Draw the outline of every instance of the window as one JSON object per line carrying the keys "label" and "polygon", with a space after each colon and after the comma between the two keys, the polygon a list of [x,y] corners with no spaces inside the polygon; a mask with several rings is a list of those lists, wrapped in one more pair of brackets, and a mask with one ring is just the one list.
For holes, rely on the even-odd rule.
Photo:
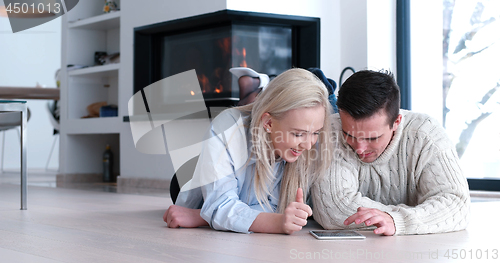
{"label": "window", "polygon": [[[494,0],[443,0],[443,123],[450,137],[456,145],[457,152],[460,158],[462,168],[469,179],[471,189],[492,190],[500,190],[500,145],[500,82],[500,1]],[[483,180],[488,178],[498,180]]]}
{"label": "window", "polygon": [[[500,36],[500,0],[459,0],[423,1],[397,0],[398,8],[398,26],[410,16],[411,22],[411,50],[407,42],[406,52],[411,54],[411,59],[406,62],[411,65],[411,88],[402,87],[402,95],[411,96],[410,108],[415,111],[426,113],[441,121],[451,139],[455,145],[460,158],[461,166],[468,179],[470,190],[491,190],[500,191]],[[400,6],[408,6],[411,2],[411,12],[400,12]],[[398,40],[398,50],[405,49]],[[398,30],[398,35],[405,33]]]}

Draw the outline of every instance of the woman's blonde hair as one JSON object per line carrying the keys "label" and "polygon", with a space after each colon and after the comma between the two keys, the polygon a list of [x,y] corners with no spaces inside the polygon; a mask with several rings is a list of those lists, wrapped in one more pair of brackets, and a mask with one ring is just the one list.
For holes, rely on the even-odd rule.
{"label": "woman's blonde hair", "polygon": [[302,188],[304,193],[304,200],[308,195],[308,191],[311,185],[315,181],[324,173],[331,163],[331,150],[332,146],[330,138],[332,107],[328,100],[328,92],[324,84],[312,73],[303,69],[295,68],[286,71],[271,81],[265,90],[258,95],[254,103],[237,108],[243,112],[249,113],[251,119],[249,128],[252,142],[252,158],[256,158],[256,164],[254,181],[256,196],[260,204],[270,206],[267,198],[272,190],[271,185],[276,176],[272,168],[275,163],[274,147],[269,135],[264,128],[262,117],[265,113],[269,113],[274,119],[282,119],[287,112],[294,109],[314,107],[319,105],[323,106],[325,115],[323,127],[319,135],[317,143],[309,150],[303,152],[295,162],[286,164],[282,179],[278,210],[281,214],[289,203],[295,201],[297,188]]}

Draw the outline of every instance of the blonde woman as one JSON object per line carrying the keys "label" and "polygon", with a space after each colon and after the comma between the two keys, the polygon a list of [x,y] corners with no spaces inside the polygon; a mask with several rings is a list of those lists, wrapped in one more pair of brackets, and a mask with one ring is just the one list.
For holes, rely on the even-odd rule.
{"label": "blonde woman", "polygon": [[227,110],[215,118],[208,136],[204,143],[192,180],[183,186],[175,204],[169,207],[163,218],[169,227],[195,227],[207,225],[217,230],[226,230],[245,233],[253,232],[280,233],[290,234],[301,229],[307,222],[307,217],[312,215],[311,207],[304,203],[311,185],[325,171],[331,160],[329,135],[331,128],[329,115],[333,112],[328,99],[328,91],[320,80],[306,69],[291,69],[276,77],[252,104]]}

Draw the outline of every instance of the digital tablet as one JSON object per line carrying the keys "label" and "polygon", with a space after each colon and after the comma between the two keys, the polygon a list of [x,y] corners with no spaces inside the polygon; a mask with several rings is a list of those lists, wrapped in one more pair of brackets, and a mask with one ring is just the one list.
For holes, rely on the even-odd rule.
{"label": "digital tablet", "polygon": [[350,230],[311,230],[310,233],[312,235],[316,238],[322,240],[331,240],[350,239],[363,239],[367,238],[363,235],[358,233],[358,232]]}

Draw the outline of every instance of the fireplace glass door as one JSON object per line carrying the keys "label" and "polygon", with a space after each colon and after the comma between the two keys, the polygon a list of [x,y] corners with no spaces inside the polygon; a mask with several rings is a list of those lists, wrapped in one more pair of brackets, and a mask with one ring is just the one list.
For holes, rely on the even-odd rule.
{"label": "fireplace glass door", "polygon": [[[249,67],[260,73],[271,75],[277,75],[292,67],[292,26],[246,25],[232,24],[230,25],[176,34],[169,34],[162,37],[161,54],[161,78],[165,78],[188,70],[195,69],[205,101],[230,100],[238,101],[239,91],[236,78],[228,70],[233,67]],[[169,96],[176,96],[175,92],[182,92],[175,89],[168,90]]]}

